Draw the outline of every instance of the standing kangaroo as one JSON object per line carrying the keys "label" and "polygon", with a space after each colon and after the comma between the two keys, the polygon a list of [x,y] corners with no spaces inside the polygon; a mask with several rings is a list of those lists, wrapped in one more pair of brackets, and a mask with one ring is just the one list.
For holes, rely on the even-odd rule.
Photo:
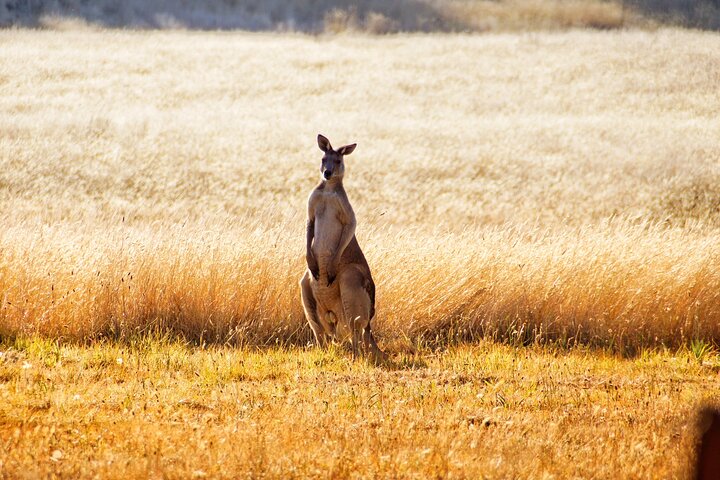
{"label": "standing kangaroo", "polygon": [[325,346],[329,340],[335,340],[338,321],[344,321],[352,335],[352,349],[353,359],[357,358],[361,331],[365,353],[370,353],[377,360],[381,360],[386,356],[378,347],[371,332],[370,322],[375,315],[375,287],[368,264],[355,237],[356,219],[342,183],[344,172],[344,156],[352,153],[357,144],[346,145],[334,151],[327,137],[317,135],[318,147],[324,152],[321,165],[322,182],[311,192],[308,201],[306,239],[306,259],[308,268],[300,282],[302,300],[306,317],[319,346]]}

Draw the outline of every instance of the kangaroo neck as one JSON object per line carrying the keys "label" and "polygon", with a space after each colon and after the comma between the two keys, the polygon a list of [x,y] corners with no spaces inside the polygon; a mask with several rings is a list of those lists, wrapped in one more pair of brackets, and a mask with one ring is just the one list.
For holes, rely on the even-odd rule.
{"label": "kangaroo neck", "polygon": [[343,191],[344,189],[342,181],[342,178],[331,177],[330,179],[322,181],[323,189],[328,192],[339,191]]}

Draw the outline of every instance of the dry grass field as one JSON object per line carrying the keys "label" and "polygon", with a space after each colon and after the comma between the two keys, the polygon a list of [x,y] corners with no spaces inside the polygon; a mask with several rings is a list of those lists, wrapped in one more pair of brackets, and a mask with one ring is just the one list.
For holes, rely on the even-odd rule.
{"label": "dry grass field", "polygon": [[4,227],[0,234],[0,333],[75,339],[125,336],[151,330],[174,331],[188,339],[255,344],[305,344],[310,338],[297,297],[297,282],[303,270],[305,200],[319,177],[319,153],[314,138],[320,130],[337,143],[357,141],[360,145],[348,162],[346,186],[359,219],[358,238],[365,249],[378,282],[378,330],[391,341],[407,343],[491,336],[520,342],[551,341],[597,345],[629,352],[647,346],[680,346],[694,339],[720,341],[720,161],[719,36],[667,30],[658,32],[584,33],[477,36],[319,37],[236,34],[0,31],[0,194]]}
{"label": "dry grass field", "polygon": [[[694,450],[694,408],[720,394],[716,346],[720,339],[720,108],[720,35],[666,29],[652,32],[626,31],[474,35],[320,36],[236,33],[0,30],[0,296],[0,476],[17,477],[307,477],[684,477]],[[351,363],[342,348],[321,352],[306,348],[312,337],[302,316],[297,283],[303,271],[305,199],[319,177],[318,131],[337,144],[359,142],[348,160],[345,185],[358,218],[357,234],[378,285],[377,339],[393,358],[384,368]]]}
{"label": "dry grass field", "polygon": [[38,340],[7,344],[0,370],[0,471],[3,478],[601,478],[688,478],[692,472],[697,420],[696,405],[703,400],[717,401],[719,358],[698,362],[696,356],[647,352],[633,362],[597,352],[576,349],[569,353],[535,348],[516,348],[483,342],[420,357],[399,355],[393,368],[381,369],[350,361],[346,351],[270,349],[260,352],[224,347],[200,349],[145,338],[125,345],[64,346]]}

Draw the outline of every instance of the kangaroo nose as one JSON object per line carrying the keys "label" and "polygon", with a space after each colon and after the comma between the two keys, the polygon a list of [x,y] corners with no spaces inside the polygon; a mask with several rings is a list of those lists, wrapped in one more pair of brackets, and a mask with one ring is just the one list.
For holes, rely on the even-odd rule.
{"label": "kangaroo nose", "polygon": [[332,173],[331,171],[327,170],[325,170],[323,174],[325,178],[325,179],[329,179],[331,177]]}

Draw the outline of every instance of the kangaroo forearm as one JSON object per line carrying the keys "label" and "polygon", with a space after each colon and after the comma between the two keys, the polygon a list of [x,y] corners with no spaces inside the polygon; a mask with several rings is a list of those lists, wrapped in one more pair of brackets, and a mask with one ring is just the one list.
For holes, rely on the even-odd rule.
{"label": "kangaroo forearm", "polygon": [[312,244],[314,236],[314,221],[308,220],[306,228],[306,253],[307,257],[312,255]]}
{"label": "kangaroo forearm", "polygon": [[314,237],[314,220],[308,220],[306,232],[306,238],[307,242],[306,249],[306,260],[307,266],[313,277],[317,280],[319,276],[319,272],[318,265],[317,261],[312,251],[312,245]]}
{"label": "kangaroo forearm", "polygon": [[337,260],[339,261],[345,249],[346,249],[354,235],[355,231],[355,224],[351,223],[344,226],[342,231],[337,250],[335,254]]}
{"label": "kangaroo forearm", "polygon": [[307,241],[306,248],[306,260],[307,266],[315,278],[317,278],[319,274],[317,259],[315,257],[312,251],[312,245],[314,237],[314,221],[308,221],[306,236]]}

